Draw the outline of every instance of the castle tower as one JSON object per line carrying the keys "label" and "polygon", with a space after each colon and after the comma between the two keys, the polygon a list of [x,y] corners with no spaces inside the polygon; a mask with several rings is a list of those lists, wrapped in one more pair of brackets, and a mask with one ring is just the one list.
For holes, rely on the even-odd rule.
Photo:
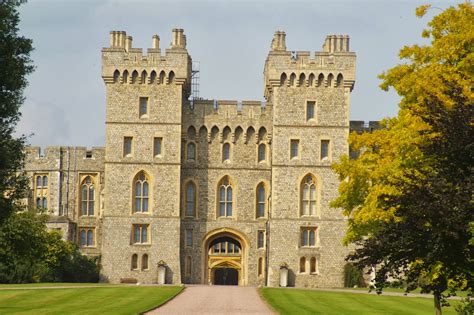
{"label": "castle tower", "polygon": [[340,210],[330,208],[329,202],[337,197],[338,178],[330,167],[331,163],[338,160],[341,155],[348,153],[349,116],[349,96],[355,81],[355,53],[349,51],[349,36],[331,35],[326,38],[322,52],[316,52],[313,58],[308,51],[289,52],[286,47],[284,32],[279,31],[275,33],[266,62],[264,72],[265,85],[264,94],[268,102],[273,103],[273,137],[271,211],[270,228],[268,232],[270,253],[268,276],[268,286],[278,286],[280,266],[287,264],[289,271],[289,284],[300,287],[311,286],[337,287],[343,285],[342,272],[347,248],[341,246],[347,223]]}
{"label": "castle tower", "polygon": [[152,39],[152,46],[144,56],[141,49],[132,47],[132,38],[122,31],[110,33],[110,46],[102,49],[102,76],[106,86],[106,121],[105,192],[106,196],[103,215],[102,264],[105,281],[120,282],[127,278],[132,278],[144,283],[156,283],[158,278],[158,264],[166,264],[166,283],[180,283],[179,249],[180,245],[180,202],[179,198],[180,182],[181,109],[184,101],[190,93],[191,59],[186,49],[186,39],[182,29],[172,29],[172,43],[163,56],[160,49],[160,38],[155,34]]}

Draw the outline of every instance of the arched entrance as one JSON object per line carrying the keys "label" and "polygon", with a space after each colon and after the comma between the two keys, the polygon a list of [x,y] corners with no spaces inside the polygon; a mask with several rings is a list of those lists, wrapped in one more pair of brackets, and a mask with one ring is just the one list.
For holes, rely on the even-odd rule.
{"label": "arched entrance", "polygon": [[203,248],[205,252],[204,271],[204,275],[205,283],[217,285],[244,285],[247,283],[246,270],[246,258],[247,242],[241,233],[230,229],[220,229],[208,233],[203,242]]}

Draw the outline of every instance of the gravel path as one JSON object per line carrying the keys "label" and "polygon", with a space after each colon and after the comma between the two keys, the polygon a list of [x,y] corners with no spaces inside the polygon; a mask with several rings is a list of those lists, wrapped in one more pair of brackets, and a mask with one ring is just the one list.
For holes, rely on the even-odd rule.
{"label": "gravel path", "polygon": [[257,288],[253,287],[231,286],[187,286],[182,293],[161,307],[151,311],[147,314],[237,314],[274,314],[260,297],[258,293]]}

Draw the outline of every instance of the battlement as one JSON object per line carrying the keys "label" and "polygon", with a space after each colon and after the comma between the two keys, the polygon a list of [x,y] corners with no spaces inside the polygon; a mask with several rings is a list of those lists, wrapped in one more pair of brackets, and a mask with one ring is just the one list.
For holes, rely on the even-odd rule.
{"label": "battlement", "polygon": [[103,159],[105,154],[105,148],[101,147],[94,147],[90,148],[79,146],[49,146],[44,148],[44,149],[38,146],[28,146],[24,149],[27,159],[56,159],[60,158],[63,153],[72,152],[75,156],[79,158],[90,159]]}
{"label": "battlement", "polygon": [[168,84],[172,83],[180,85],[184,84],[190,80],[192,67],[192,61],[186,49],[186,37],[183,29],[176,28],[172,30],[172,41],[169,47],[165,51],[165,55],[161,55],[160,42],[160,37],[155,34],[152,37],[152,47],[148,49],[146,54],[143,54],[142,48],[133,48],[133,36],[128,36],[125,31],[111,31],[109,38],[110,42],[108,47],[102,49],[102,76],[106,84],[119,83],[149,83]]}
{"label": "battlement", "polygon": [[349,41],[350,39],[348,35],[328,35],[323,45],[323,51],[317,51],[313,54],[309,51],[288,51],[286,47],[286,34],[282,31],[276,31],[271,44],[271,49],[266,59],[264,71],[264,94],[266,99],[270,100],[273,88],[278,86],[297,87],[343,87],[352,90],[355,82],[355,61],[356,57],[355,53],[349,51]]}

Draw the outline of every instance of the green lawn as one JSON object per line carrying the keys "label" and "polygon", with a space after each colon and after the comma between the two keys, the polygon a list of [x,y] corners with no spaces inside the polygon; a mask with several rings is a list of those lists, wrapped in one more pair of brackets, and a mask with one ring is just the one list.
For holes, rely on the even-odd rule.
{"label": "green lawn", "polygon": [[82,288],[50,289],[24,290],[19,289],[11,290],[0,290],[0,314],[137,314],[154,308],[164,303],[179,293],[184,288],[180,287],[131,286],[106,286],[97,288]]}
{"label": "green lawn", "polygon": [[[365,315],[386,314],[398,315],[427,314],[431,315],[434,313],[433,300],[428,298],[416,298],[361,294],[297,289],[261,288],[261,294],[274,309],[281,314],[323,314],[327,315],[336,314],[340,315],[347,314],[356,315],[361,314]],[[457,314],[452,306],[448,308],[443,308],[443,315]],[[457,303],[451,300],[451,304]]]}
{"label": "green lawn", "polygon": [[[49,283],[38,283],[16,284],[0,284],[0,289],[5,288],[26,288],[43,287],[62,286],[60,287],[67,286],[114,286],[113,284],[103,283],[61,283],[57,282],[53,283],[47,282]],[[115,286],[119,286],[120,286],[120,284],[116,285]]]}

